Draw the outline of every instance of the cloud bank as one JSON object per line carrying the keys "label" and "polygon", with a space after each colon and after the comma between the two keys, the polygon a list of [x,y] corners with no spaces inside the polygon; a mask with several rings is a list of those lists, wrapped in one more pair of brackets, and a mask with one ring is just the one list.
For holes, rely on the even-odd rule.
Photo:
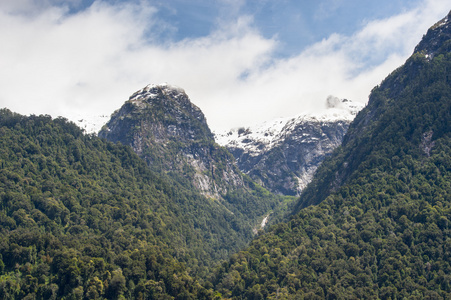
{"label": "cloud bank", "polygon": [[32,0],[0,1],[0,41],[0,106],[25,114],[47,114],[72,118],[77,115],[110,114],[121,106],[132,93],[150,83],[167,82],[184,88],[193,102],[203,110],[213,130],[222,130],[285,116],[292,116],[306,111],[324,109],[328,94],[365,103],[370,90],[394,69],[403,63],[429,27],[449,12],[448,1],[438,0],[423,0],[416,8],[385,19],[367,21],[359,31],[349,36],[334,34],[291,57],[280,58],[274,54],[281,43],[276,38],[266,39],[254,26],[252,16],[238,15],[227,22],[218,22],[218,27],[207,36],[172,42],[163,42],[154,37],[174,28],[158,18],[158,8],[145,1],[112,5],[105,1],[95,1],[92,6],[72,14],[69,7],[50,0],[37,2]]}

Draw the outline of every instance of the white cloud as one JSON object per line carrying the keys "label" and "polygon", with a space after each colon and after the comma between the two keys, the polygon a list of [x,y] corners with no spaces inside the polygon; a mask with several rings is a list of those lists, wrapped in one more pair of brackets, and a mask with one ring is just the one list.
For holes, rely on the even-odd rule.
{"label": "white cloud", "polygon": [[[401,65],[413,51],[415,45],[420,41],[421,37],[431,25],[448,12],[446,1],[426,1],[416,9],[386,19],[369,22],[358,32],[351,36],[333,35],[319,43],[313,45],[298,55],[289,59],[278,60],[269,68],[252,73],[244,82],[239,82],[227,97],[234,100],[233,105],[223,105],[220,110],[227,120],[236,120],[235,126],[240,125],[239,123],[261,121],[276,117],[288,116],[300,113],[306,110],[315,110],[322,109],[327,96],[331,94],[365,103],[371,89],[396,68]],[[226,97],[217,103],[226,103]],[[252,119],[245,117],[251,115]]]}
{"label": "white cloud", "polygon": [[64,114],[75,109],[91,108],[105,105],[111,109],[106,102],[110,102],[114,94],[122,88],[127,88],[127,84],[121,80],[122,69],[119,64],[122,59],[133,53],[133,49],[141,46],[142,33],[147,24],[143,19],[152,16],[152,9],[142,10],[135,6],[113,7],[98,1],[89,9],[75,15],[66,15],[66,9],[51,7],[32,18],[14,14],[0,14],[0,26],[5,29],[0,32],[0,36],[4,46],[0,48],[0,79],[2,86],[6,87],[0,94],[1,105],[25,113],[37,113]]}
{"label": "white cloud", "polygon": [[279,44],[276,40],[264,38],[252,25],[252,17],[244,16],[221,26],[209,36],[158,45],[152,38],[152,30],[161,31],[165,27],[156,16],[156,9],[143,1],[132,4],[113,5],[99,1],[84,11],[70,15],[65,7],[43,6],[31,16],[29,12],[37,5],[32,0],[20,0],[22,6],[7,5],[0,0],[0,39],[2,43],[0,50],[0,107],[7,107],[17,112],[71,116],[76,113],[93,114],[108,114],[121,106],[128,96],[148,83],[168,82],[184,88],[194,103],[204,111],[213,129],[222,129],[261,121],[281,116],[289,116],[322,106],[329,94],[365,102],[370,89],[405,60],[428,27],[447,13],[445,1],[425,1],[420,8],[387,19],[370,22],[360,31],[351,36],[334,35],[310,47],[295,57],[278,60],[272,56]]}

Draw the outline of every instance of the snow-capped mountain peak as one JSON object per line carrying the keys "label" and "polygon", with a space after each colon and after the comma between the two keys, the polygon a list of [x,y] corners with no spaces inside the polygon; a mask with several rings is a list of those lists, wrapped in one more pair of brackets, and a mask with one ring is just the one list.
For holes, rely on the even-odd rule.
{"label": "snow-capped mountain peak", "polygon": [[329,96],[326,101],[326,109],[319,112],[306,112],[293,117],[280,118],[252,126],[235,128],[226,132],[215,133],[215,139],[218,144],[227,147],[237,147],[241,148],[251,156],[259,155],[263,151],[267,151],[278,144],[292,131],[302,123],[335,122],[340,120],[349,122],[353,120],[356,115],[363,107],[362,103],[358,103],[345,99],[340,99],[336,97]]}

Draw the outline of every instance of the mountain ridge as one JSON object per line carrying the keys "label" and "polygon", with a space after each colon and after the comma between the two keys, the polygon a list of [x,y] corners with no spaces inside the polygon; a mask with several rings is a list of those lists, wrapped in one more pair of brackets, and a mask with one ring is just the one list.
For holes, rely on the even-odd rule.
{"label": "mountain ridge", "polygon": [[[432,62],[431,57],[423,50],[429,47],[427,41],[431,41],[435,53],[440,50],[442,55],[449,53],[451,50],[449,43],[451,35],[450,19],[449,15],[435,24],[443,24],[440,26],[434,25],[428,31],[405,64],[394,71],[382,81],[380,85],[374,88],[367,106],[359,112],[343,141],[342,148],[348,147],[350,149],[360,146],[359,151],[353,155],[360,157],[366,153],[371,152],[370,145],[365,142],[371,138],[368,132],[376,127],[382,132],[387,125],[394,122],[386,117],[382,119],[387,105],[401,105],[394,100],[404,93],[404,98],[408,93],[413,94],[411,90],[406,90],[406,85],[413,84],[420,85],[420,80],[425,80],[424,84],[434,84],[433,80],[423,75],[424,79],[419,79],[421,70],[429,66],[428,63]],[[306,198],[313,199],[308,201],[300,206],[306,207],[306,205],[319,203],[320,199],[326,198],[328,193],[338,190],[340,186],[348,180],[351,175],[351,171],[359,160],[354,157],[343,157],[341,162],[333,168],[329,174],[335,173],[332,180],[332,175],[326,180],[321,176],[323,183],[315,182],[305,191],[307,194]],[[417,105],[423,109],[426,115],[428,112],[419,98],[411,95]],[[444,58],[436,57],[435,64],[445,63]],[[395,76],[403,71],[411,76]],[[441,117],[443,124],[448,124],[449,122],[446,118]],[[449,75],[445,75],[445,83],[449,83]],[[415,138],[419,141],[421,139],[420,134],[416,133]],[[409,101],[405,100],[403,105],[410,105]],[[418,92],[424,90],[424,88],[417,88]],[[437,40],[441,41],[441,44],[435,44]],[[393,115],[393,119],[399,118],[399,116]],[[414,124],[409,124],[410,127],[414,127]],[[412,136],[412,131],[407,133]],[[429,119],[427,123],[432,123]],[[410,135],[409,139],[414,138]],[[441,70],[443,73],[447,70]],[[375,147],[381,147],[376,144]],[[442,37],[446,37],[443,41]]]}
{"label": "mountain ridge", "polygon": [[351,124],[341,145],[319,167],[312,181],[302,193],[288,222],[275,225],[251,242],[250,246],[232,257],[217,273],[214,286],[226,297],[239,299],[243,294],[245,298],[292,299],[391,299],[409,298],[449,299],[451,295],[450,273],[451,239],[450,221],[451,217],[451,83],[449,76],[451,69],[451,24],[449,18],[445,18],[429,30],[420,44],[428,48],[428,43],[433,43],[434,54],[416,50],[406,63],[394,71],[379,85],[372,90],[367,106],[361,110]]}

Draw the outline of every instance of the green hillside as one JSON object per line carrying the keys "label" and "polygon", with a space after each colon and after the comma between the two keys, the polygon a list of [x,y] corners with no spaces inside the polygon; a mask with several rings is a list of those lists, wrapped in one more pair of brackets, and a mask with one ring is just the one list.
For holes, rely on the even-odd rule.
{"label": "green hillside", "polygon": [[182,299],[191,297],[200,298],[213,293],[201,287],[194,276],[206,273],[210,265],[246,242],[237,238],[240,226],[227,218],[230,214],[208,199],[164,179],[151,172],[143,161],[128,147],[114,144],[89,135],[83,135],[79,128],[63,119],[52,120],[49,116],[24,117],[3,109],[0,114],[0,298],[5,299],[95,299],[140,298],[173,296]]}
{"label": "green hillside", "polygon": [[267,233],[254,240],[248,248],[233,256],[231,260],[218,268],[214,285],[223,296],[235,298],[264,299],[451,299],[451,293],[451,104],[451,56],[450,21],[446,17],[444,25],[432,27],[411,57],[372,91],[368,105],[358,115],[351,125],[342,145],[318,170],[313,181],[302,194],[294,214],[289,222],[273,226]]}

